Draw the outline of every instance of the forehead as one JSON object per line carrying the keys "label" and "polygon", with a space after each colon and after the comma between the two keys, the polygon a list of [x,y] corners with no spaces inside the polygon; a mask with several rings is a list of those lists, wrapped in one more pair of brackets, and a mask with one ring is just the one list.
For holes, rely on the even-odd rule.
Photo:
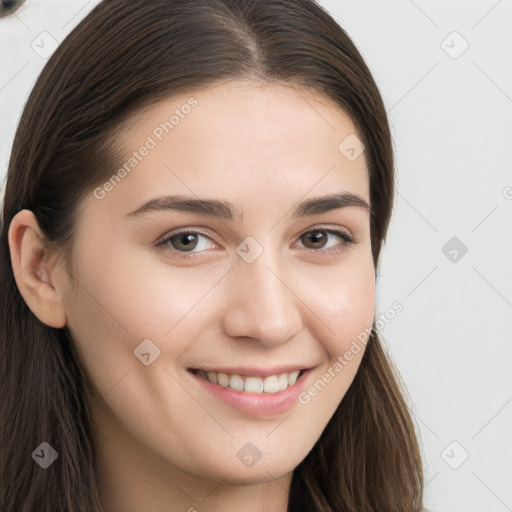
{"label": "forehead", "polygon": [[117,141],[123,156],[123,178],[116,181],[114,192],[108,195],[110,205],[123,198],[117,209],[132,209],[158,194],[171,193],[231,199],[248,206],[252,202],[256,212],[261,201],[273,199],[275,204],[287,205],[310,193],[316,195],[344,190],[359,195],[369,202],[368,177],[364,153],[352,159],[346,152],[346,140],[353,144],[361,139],[349,115],[330,99],[306,89],[284,84],[263,85],[239,81],[233,81],[166,98],[140,111],[127,122]]}

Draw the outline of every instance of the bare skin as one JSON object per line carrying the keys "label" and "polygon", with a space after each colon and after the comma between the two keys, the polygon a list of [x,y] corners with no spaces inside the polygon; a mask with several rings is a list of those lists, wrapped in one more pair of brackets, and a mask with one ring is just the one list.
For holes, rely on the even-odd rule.
{"label": "bare skin", "polygon": [[[101,495],[107,512],[203,511],[286,512],[292,472],[315,444],[356,375],[363,349],[306,405],[297,401],[283,414],[248,414],[211,394],[189,368],[310,368],[302,389],[309,390],[374,320],[375,276],[371,250],[369,212],[356,204],[292,219],[292,208],[303,200],[347,191],[369,203],[369,181],[364,154],[352,161],[337,149],[342,139],[357,132],[349,117],[326,98],[284,86],[234,82],[166,99],[138,114],[119,139],[127,160],[152,136],[156,144],[127,174],[99,198],[91,192],[84,201],[73,252],[74,271],[71,277],[58,259],[47,250],[33,212],[19,211],[9,228],[9,241],[16,282],[31,311],[43,322],[55,328],[68,327],[78,348],[97,397],[91,402]],[[140,215],[127,215],[152,198],[174,194],[227,201],[243,211],[243,218],[233,221],[185,211],[149,211]],[[198,103],[159,141],[154,129],[193,96]],[[151,364],[145,366],[133,351],[147,338],[161,351]],[[236,454],[250,442],[262,456],[250,468]],[[177,230],[196,234],[186,250],[181,236],[157,248],[156,243]],[[237,251],[241,244],[251,252],[263,250],[250,264]],[[322,230],[336,229],[353,238],[354,243]],[[250,236],[252,245],[242,244]]]}

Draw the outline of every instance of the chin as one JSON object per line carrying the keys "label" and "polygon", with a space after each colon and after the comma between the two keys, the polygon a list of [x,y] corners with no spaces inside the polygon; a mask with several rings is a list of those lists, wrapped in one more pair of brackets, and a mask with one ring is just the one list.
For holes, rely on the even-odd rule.
{"label": "chin", "polygon": [[283,471],[275,471],[275,467],[274,469],[265,466],[258,469],[255,467],[239,469],[239,467],[231,468],[231,473],[225,478],[220,477],[223,484],[236,485],[251,485],[269,483],[292,473],[294,469],[293,467]]}
{"label": "chin", "polygon": [[274,481],[287,475],[293,473],[294,469],[301,462],[293,463],[296,461],[284,461],[280,464],[275,464],[275,459],[264,461],[264,455],[260,460],[253,465],[248,467],[246,466],[236,458],[222,461],[218,464],[208,464],[208,467],[196,467],[194,471],[191,467],[189,472],[203,479],[220,482],[224,485],[245,485],[262,484]]}

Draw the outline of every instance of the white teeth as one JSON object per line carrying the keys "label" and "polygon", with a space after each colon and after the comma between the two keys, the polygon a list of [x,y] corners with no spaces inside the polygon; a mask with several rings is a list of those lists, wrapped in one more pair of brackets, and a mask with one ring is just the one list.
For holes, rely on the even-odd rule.
{"label": "white teeth", "polygon": [[295,372],[291,372],[288,377],[288,385],[294,385],[297,380],[300,373],[300,371],[293,371]]}
{"label": "white teeth", "polygon": [[235,374],[230,376],[229,383],[229,387],[236,390],[241,391],[244,389],[244,381],[241,376]]}
{"label": "white teeth", "polygon": [[277,376],[273,375],[265,378],[263,382],[264,391],[268,393],[275,393],[279,391],[278,386],[278,381]]}
{"label": "white teeth", "polygon": [[279,391],[281,391],[285,390],[288,386],[288,375],[286,374],[282,374],[279,376],[278,383],[278,387]]}
{"label": "white teeth", "polygon": [[237,374],[228,375],[227,373],[208,371],[197,371],[198,374],[207,380],[223,387],[229,387],[236,390],[252,393],[275,393],[282,391],[295,384],[300,374],[300,369],[292,372],[268,376],[264,378],[253,376],[244,377]]}
{"label": "white teeth", "polygon": [[264,389],[264,384],[262,379],[257,377],[246,377],[245,380],[244,387],[244,391],[248,392],[257,393],[262,393]]}
{"label": "white teeth", "polygon": [[228,387],[229,385],[229,378],[227,374],[223,373],[217,373],[217,384],[218,384],[223,387]]}

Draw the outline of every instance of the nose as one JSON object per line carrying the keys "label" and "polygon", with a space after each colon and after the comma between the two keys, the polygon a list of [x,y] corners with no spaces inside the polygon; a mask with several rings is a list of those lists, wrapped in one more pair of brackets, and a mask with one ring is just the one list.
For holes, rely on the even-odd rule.
{"label": "nose", "polygon": [[282,265],[271,254],[271,250],[265,250],[253,263],[248,263],[241,258],[237,259],[234,269],[229,273],[229,282],[226,282],[228,296],[223,323],[225,334],[233,338],[254,338],[260,345],[270,347],[284,343],[291,339],[304,328],[301,312],[304,303],[294,290],[294,284],[291,271],[281,272]]}

